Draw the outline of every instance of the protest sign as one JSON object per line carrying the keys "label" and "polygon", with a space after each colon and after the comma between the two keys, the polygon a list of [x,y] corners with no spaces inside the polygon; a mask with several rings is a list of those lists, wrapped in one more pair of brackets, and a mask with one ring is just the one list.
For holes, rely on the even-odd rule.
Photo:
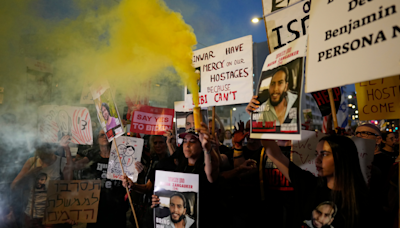
{"label": "protest sign", "polygon": [[79,144],[86,144],[90,145],[93,144],[92,125],[90,115],[88,109],[84,107],[63,106],[51,105],[45,105],[39,107],[39,125],[38,123],[39,134],[43,142],[58,143],[63,136],[69,135],[72,143]]}
{"label": "protest sign", "polygon": [[[322,116],[326,116],[330,114],[331,114],[331,107],[330,102],[329,95],[327,90],[323,90],[321,91],[313,92],[311,93],[317,104],[321,112]],[[335,87],[337,88],[332,88],[333,93],[334,97],[334,101],[336,110],[338,110],[341,103],[341,91],[340,87]]]}
{"label": "protest sign", "polygon": [[400,71],[399,61],[400,57],[400,15],[396,10],[400,10],[400,1],[396,0],[374,1],[367,1],[355,0],[347,1],[331,0],[329,1],[312,1],[310,15],[309,45],[307,57],[306,78],[306,83],[305,92],[311,92],[343,85],[357,83],[363,81],[398,75]]}
{"label": "protest sign", "polygon": [[280,50],[269,55],[264,63],[261,76],[259,81],[257,93],[260,106],[252,113],[251,118],[252,121],[250,133],[250,138],[268,139],[299,140],[301,128],[300,123],[301,119],[300,100],[303,82],[303,68],[306,46],[307,37],[301,37]]}
{"label": "protest sign", "polygon": [[311,0],[303,0],[284,9],[276,12],[269,15],[264,18],[267,32],[268,44],[270,53],[274,52],[278,49],[283,47],[287,48],[287,44],[288,45],[295,40],[301,37],[308,35],[308,25],[309,15]]}
{"label": "protest sign", "polygon": [[94,102],[93,103],[93,98],[90,90],[90,86],[87,84],[85,84],[82,90],[82,92],[80,100],[80,104],[93,104]]}
{"label": "protest sign", "polygon": [[[240,38],[208,47],[194,51],[192,62],[196,72],[200,74],[199,89],[199,106],[204,107],[230,105],[234,104],[247,103],[249,98],[253,95],[253,56],[252,35]],[[193,104],[192,95],[190,91],[186,89],[185,100],[187,104]]]}
{"label": "protest sign", "polygon": [[173,109],[153,107],[149,106],[141,106],[136,110],[135,110],[131,118],[131,127],[130,131],[133,132],[146,134],[151,135],[163,135],[167,130],[172,129],[173,123],[174,113]]}
{"label": "protest sign", "polygon": [[[313,175],[318,176],[318,173],[316,169],[315,159],[317,155],[316,151],[317,145],[321,139],[327,135],[317,131],[307,131],[302,131],[302,136],[301,140],[293,140],[292,143],[293,162],[298,166],[304,170],[310,171]],[[355,144],[357,148],[360,165],[364,180],[368,183],[370,179],[371,175],[371,165],[373,160],[375,145],[375,141],[356,137],[352,137],[352,139]]]}
{"label": "protest sign", "polygon": [[49,183],[46,204],[45,215],[43,220],[44,224],[52,224],[65,223],[68,218],[76,222],[87,223],[95,223],[97,219],[98,208],[100,199],[101,180],[51,180]]}
{"label": "protest sign", "polygon": [[189,227],[194,228],[198,227],[198,220],[199,178],[198,174],[192,174],[161,171],[157,170],[156,172],[154,194],[158,196],[160,200],[160,206],[155,208],[154,213],[155,220],[154,225],[155,228],[164,228],[175,227],[174,223],[178,220],[180,216],[171,213],[170,208],[172,206],[185,208],[184,211],[184,219],[179,222],[186,222],[185,227]]}
{"label": "protest sign", "polygon": [[110,87],[107,81],[101,81],[94,83],[90,88],[97,112],[97,116],[102,128],[106,134],[109,142],[115,138],[124,134],[124,131],[119,113],[113,98]]}
{"label": "protest sign", "polygon": [[302,1],[300,0],[262,0],[264,16],[265,16],[271,13],[282,9],[288,6],[292,5],[297,2]]}
{"label": "protest sign", "polygon": [[125,136],[121,136],[114,141],[112,143],[109,161],[108,164],[107,177],[108,179],[123,180],[123,173],[121,169],[121,164],[120,164],[114,143],[116,143],[123,168],[126,175],[134,182],[136,182],[138,177],[138,172],[135,167],[135,162],[140,162],[141,160],[142,152],[143,148],[144,140],[140,138],[129,137]]}
{"label": "protest sign", "polygon": [[400,76],[394,76],[392,77],[384,78],[355,84],[357,95],[357,100],[359,111],[358,115],[360,120],[364,120],[391,119],[398,119],[400,112]]}

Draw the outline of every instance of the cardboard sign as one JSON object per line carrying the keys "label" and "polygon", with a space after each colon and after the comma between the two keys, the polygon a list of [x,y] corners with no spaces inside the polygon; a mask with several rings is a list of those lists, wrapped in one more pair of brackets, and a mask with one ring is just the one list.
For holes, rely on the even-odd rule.
{"label": "cardboard sign", "polygon": [[[155,217],[154,226],[155,228],[164,227],[175,227],[171,217],[170,206],[180,207],[185,207],[186,211],[184,220],[186,225],[183,227],[198,227],[198,217],[199,209],[198,211],[199,188],[199,178],[198,174],[190,174],[174,172],[157,171],[156,172],[154,194],[158,196],[160,200],[160,206],[154,209],[154,219]],[[179,219],[173,217],[174,221]]]}
{"label": "cardboard sign", "polygon": [[262,1],[263,5],[263,9],[264,15],[265,16],[271,13],[282,9],[288,6],[292,5],[297,2],[302,1],[300,0],[264,0]]}
{"label": "cardboard sign", "polygon": [[54,143],[58,143],[63,136],[69,135],[72,143],[79,144],[84,144],[89,145],[93,144],[92,125],[90,115],[88,109],[83,107],[63,106],[49,105],[39,106],[39,122],[38,127],[40,136],[43,142],[47,142]]}
{"label": "cardboard sign", "polygon": [[65,223],[66,220],[70,219],[76,222],[87,223],[95,223],[97,219],[98,208],[100,199],[101,180],[51,180],[48,189],[46,204],[45,215],[43,220],[44,224],[52,224]]}
{"label": "cardboard sign", "polygon": [[252,123],[250,133],[250,138],[267,139],[297,140],[300,139],[301,123],[300,115],[302,115],[300,108],[300,101],[302,90],[304,69],[303,68],[306,46],[307,37],[302,37],[276,52],[269,55],[265,61],[259,83],[257,93],[260,106],[252,113],[251,118]]}
{"label": "cardboard sign", "polygon": [[[321,139],[327,135],[320,132],[314,131],[308,131],[304,130],[302,133],[302,140],[292,140],[292,154],[293,162],[297,165],[304,170],[310,171],[313,175],[318,176],[318,173],[316,169],[315,158],[317,157],[316,150],[317,145]],[[361,171],[364,179],[368,184],[370,179],[372,166],[371,165],[373,160],[375,145],[375,141],[356,137],[352,137],[352,139],[355,144],[357,148],[359,159]]]}
{"label": "cardboard sign", "polygon": [[116,142],[121,161],[125,174],[134,182],[136,182],[138,177],[138,173],[135,167],[135,162],[140,162],[141,160],[142,152],[143,148],[144,140],[140,138],[122,136],[113,141],[112,143],[109,161],[108,165],[107,176],[108,179],[123,180],[123,175],[118,157],[114,143]]}
{"label": "cardboard sign", "polygon": [[115,138],[120,136],[124,134],[124,130],[119,113],[113,98],[110,87],[107,81],[100,81],[89,87],[92,94],[93,100],[95,104],[97,112],[97,116],[101,126],[104,131],[105,132],[109,142]]}
{"label": "cardboard sign", "polygon": [[396,0],[374,1],[349,0],[349,1],[332,0],[328,1],[312,1],[310,16],[309,45],[307,59],[306,76],[306,92],[311,92],[343,85],[357,83],[363,81],[370,80],[397,75],[400,73],[400,22],[400,1]]}
{"label": "cardboard sign", "polygon": [[295,40],[301,37],[308,35],[308,27],[309,15],[311,0],[304,0],[288,7],[282,10],[276,12],[269,15],[264,18],[267,32],[268,44],[270,53],[274,52],[280,48],[287,48],[287,44],[288,45]]}
{"label": "cardboard sign", "polygon": [[167,130],[172,129],[174,115],[174,111],[173,109],[153,107],[149,106],[140,106],[140,108],[133,113],[131,120],[131,127],[130,131],[133,132],[146,134],[151,135],[163,135]]}
{"label": "cardboard sign", "polygon": [[400,76],[394,76],[392,77],[384,78],[355,84],[357,95],[357,99],[359,111],[358,115],[360,120],[393,119],[399,118],[400,108]]}
{"label": "cardboard sign", "polygon": [[[247,36],[194,51],[192,62],[195,69],[200,75],[199,107],[231,105],[234,104],[247,103],[249,98],[253,95],[253,56],[252,35]],[[193,104],[191,92],[186,89],[185,101],[189,104]]]}
{"label": "cardboard sign", "polygon": [[[331,114],[331,107],[330,102],[329,95],[327,90],[321,90],[323,91],[319,91],[311,93],[317,104],[321,112],[322,116],[326,116],[330,114]],[[341,89],[338,87],[332,89],[334,100],[336,110],[338,110],[341,103]]]}

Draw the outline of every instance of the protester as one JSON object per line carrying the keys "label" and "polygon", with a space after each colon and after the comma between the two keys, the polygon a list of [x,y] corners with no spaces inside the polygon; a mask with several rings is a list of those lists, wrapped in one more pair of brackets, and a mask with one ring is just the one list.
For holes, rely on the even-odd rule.
{"label": "protester", "polygon": [[62,137],[60,141],[60,145],[66,152],[66,158],[60,157],[54,154],[56,148],[50,144],[42,144],[36,148],[36,156],[28,159],[18,175],[14,180],[11,185],[12,190],[20,188],[28,188],[30,189],[27,201],[26,200],[27,205],[25,211],[25,227],[53,227],[48,225],[42,225],[46,205],[47,189],[50,180],[58,180],[62,179],[67,180],[72,180],[73,174],[71,151],[68,145],[70,141],[70,136],[67,135]]}
{"label": "protester", "polygon": [[359,163],[357,148],[352,140],[346,137],[340,136],[326,136],[320,140],[316,149],[317,155],[315,162],[319,178],[309,172],[301,169],[292,162],[282,153],[277,145],[274,141],[264,140],[263,145],[268,156],[294,187],[296,195],[295,207],[296,213],[294,219],[295,227],[307,227],[303,221],[309,220],[311,212],[322,202],[329,201],[337,205],[338,209],[335,218],[331,224],[334,227],[365,227],[371,225],[368,214],[370,207],[367,192],[367,187],[362,175]]}
{"label": "protester", "polygon": [[230,130],[225,130],[224,137],[223,145],[227,146],[227,147],[231,148],[233,147],[232,140],[232,134]]}
{"label": "protester", "polygon": [[399,154],[399,150],[395,151],[396,142],[396,138],[394,133],[390,132],[383,132],[382,134],[381,132],[382,139],[382,143],[380,151],[380,153],[376,154],[374,158],[375,161],[378,157],[378,155],[384,156],[388,158],[392,164],[394,163]]}
{"label": "protester", "polygon": [[381,132],[380,134],[379,128],[372,124],[366,123],[368,124],[364,124],[358,127],[357,128],[355,132],[355,136],[367,139],[371,139],[375,141],[376,142],[374,151],[375,153],[375,154],[379,152],[380,148],[380,145],[382,141]]}
{"label": "protester", "polygon": [[[220,220],[215,221],[215,215],[219,213],[219,211],[217,207],[219,200],[216,196],[217,188],[216,182],[219,175],[219,161],[216,152],[212,149],[210,141],[210,135],[206,124],[202,123],[200,129],[196,129],[197,133],[192,129],[188,129],[186,133],[182,133],[180,136],[184,140],[182,145],[177,150],[174,154],[174,156],[159,162],[157,166],[157,170],[199,174],[199,191],[206,197],[200,197],[199,202],[199,211],[201,211],[199,218],[199,227],[221,227],[219,224]],[[153,207],[159,204],[159,197],[153,194],[152,203],[152,207]],[[128,178],[126,183],[130,186],[135,186]],[[152,183],[154,183],[155,175],[155,171],[152,176]]]}

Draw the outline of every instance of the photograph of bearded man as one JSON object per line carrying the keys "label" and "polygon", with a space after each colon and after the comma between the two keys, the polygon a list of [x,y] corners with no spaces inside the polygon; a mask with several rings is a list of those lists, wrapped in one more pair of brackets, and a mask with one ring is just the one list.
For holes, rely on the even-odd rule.
{"label": "photograph of bearded man", "polygon": [[180,193],[174,193],[170,198],[169,211],[170,209],[170,215],[164,218],[163,218],[166,222],[166,228],[189,228],[194,226],[195,225],[195,221],[187,215],[187,201],[184,195]]}

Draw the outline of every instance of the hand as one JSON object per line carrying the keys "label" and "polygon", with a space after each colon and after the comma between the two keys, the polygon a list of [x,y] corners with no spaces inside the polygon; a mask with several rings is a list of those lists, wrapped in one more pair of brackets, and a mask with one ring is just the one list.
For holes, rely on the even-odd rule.
{"label": "hand", "polygon": [[167,130],[164,134],[164,135],[167,139],[167,143],[171,143],[171,141],[175,136],[173,129],[171,129]]}
{"label": "hand", "polygon": [[125,173],[122,180],[122,183],[123,187],[127,188],[126,187],[130,188],[132,187],[134,183],[133,182],[130,178],[129,179]]}
{"label": "hand", "polygon": [[68,135],[66,135],[62,137],[59,143],[60,143],[60,146],[64,147],[62,148],[68,147],[68,146],[70,142],[70,136]]}
{"label": "hand", "polygon": [[259,97],[256,95],[254,96],[253,96],[249,104],[248,104],[246,108],[246,111],[250,116],[252,112],[259,107],[260,103],[257,99]]}
{"label": "hand", "polygon": [[144,167],[144,165],[137,161],[136,163],[135,161],[135,167],[139,174],[140,173],[143,171]]}
{"label": "hand", "polygon": [[199,132],[199,139],[201,143],[203,150],[205,150],[208,152],[210,152],[212,147],[212,143],[209,130],[208,129],[207,125],[203,122],[201,122],[201,128],[196,129],[197,132]]}
{"label": "hand", "polygon": [[158,196],[154,195],[152,195],[152,203],[151,208],[159,207],[157,206],[160,204],[160,200]]}
{"label": "hand", "polygon": [[256,161],[252,159],[249,159],[247,160],[239,166],[239,169],[242,171],[250,171],[256,169],[257,169],[257,163]]}
{"label": "hand", "polygon": [[240,121],[239,124],[239,130],[236,131],[233,136],[232,141],[234,145],[234,148],[239,149],[243,148],[242,147],[242,143],[243,141],[249,133],[250,132],[244,133],[244,122]]}

